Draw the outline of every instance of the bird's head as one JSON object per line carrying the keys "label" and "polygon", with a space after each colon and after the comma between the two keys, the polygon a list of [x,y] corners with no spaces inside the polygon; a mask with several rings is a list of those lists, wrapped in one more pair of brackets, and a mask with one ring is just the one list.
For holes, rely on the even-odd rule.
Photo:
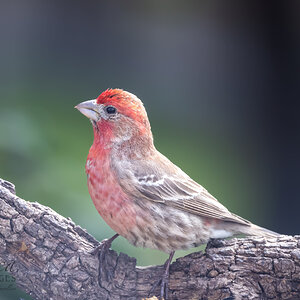
{"label": "bird's head", "polygon": [[150,125],[146,111],[141,100],[131,93],[118,89],[108,89],[100,94],[97,99],[86,101],[75,106],[80,112],[90,119],[93,125],[95,138],[106,138],[106,142],[110,141],[119,143],[123,141],[131,139],[133,137],[150,135],[152,139]]}

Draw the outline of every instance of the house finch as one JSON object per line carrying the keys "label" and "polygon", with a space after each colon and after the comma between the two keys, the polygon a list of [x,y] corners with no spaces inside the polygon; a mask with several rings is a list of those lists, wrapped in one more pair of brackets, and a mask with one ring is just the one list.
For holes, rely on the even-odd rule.
{"label": "house finch", "polygon": [[237,234],[255,235],[267,237],[274,237],[278,234],[258,226],[232,213],[215,199],[206,189],[192,179],[157,150],[154,145],[150,124],[143,103],[134,95],[120,89],[109,89],[101,93],[97,99],[83,102],[75,107],[92,121],[94,133],[94,142],[90,149],[86,164],[86,170],[88,181],[88,190],[96,208],[104,220],[117,234],[109,240],[106,246],[110,246],[113,239],[120,235],[124,237],[134,246],[158,249],[170,254],[161,285],[161,297],[167,292],[167,286],[169,267],[175,250],[191,248],[208,242],[210,238],[225,238]]}

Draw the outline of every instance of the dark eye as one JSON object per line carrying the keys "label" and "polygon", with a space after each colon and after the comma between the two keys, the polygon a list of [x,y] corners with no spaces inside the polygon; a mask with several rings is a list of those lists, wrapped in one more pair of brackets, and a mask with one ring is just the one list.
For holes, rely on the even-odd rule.
{"label": "dark eye", "polygon": [[117,110],[116,109],[116,108],[112,106],[108,106],[107,108],[106,106],[106,112],[109,114],[115,114]]}

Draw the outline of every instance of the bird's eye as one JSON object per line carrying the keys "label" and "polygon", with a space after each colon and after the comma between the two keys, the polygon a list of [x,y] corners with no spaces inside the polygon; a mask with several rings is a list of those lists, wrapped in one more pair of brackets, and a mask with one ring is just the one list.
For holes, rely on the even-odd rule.
{"label": "bird's eye", "polygon": [[106,112],[109,114],[115,114],[117,110],[116,109],[116,108],[112,106],[108,106],[107,108],[106,106]]}

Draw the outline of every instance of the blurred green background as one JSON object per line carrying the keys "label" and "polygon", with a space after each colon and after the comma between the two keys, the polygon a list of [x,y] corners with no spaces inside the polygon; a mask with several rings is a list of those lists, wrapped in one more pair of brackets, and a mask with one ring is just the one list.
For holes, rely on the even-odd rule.
{"label": "blurred green background", "polygon": [[[1,47],[0,52],[0,177],[13,182],[20,197],[49,206],[62,215],[71,218],[99,240],[112,236],[114,232],[104,223],[94,207],[88,193],[84,168],[87,155],[93,139],[91,123],[73,107],[80,102],[95,98],[105,89],[118,87],[130,91],[142,99],[148,112],[157,148],[207,189],[232,211],[260,225],[282,233],[299,234],[298,200],[299,170],[299,55],[300,17],[299,2],[236,1],[35,1],[1,1],[0,18]],[[136,257],[139,265],[162,264],[168,256],[158,251],[135,248],[122,238],[118,238],[111,248]],[[28,299],[21,291],[0,291],[0,299]],[[177,251],[177,257],[189,252]]]}

